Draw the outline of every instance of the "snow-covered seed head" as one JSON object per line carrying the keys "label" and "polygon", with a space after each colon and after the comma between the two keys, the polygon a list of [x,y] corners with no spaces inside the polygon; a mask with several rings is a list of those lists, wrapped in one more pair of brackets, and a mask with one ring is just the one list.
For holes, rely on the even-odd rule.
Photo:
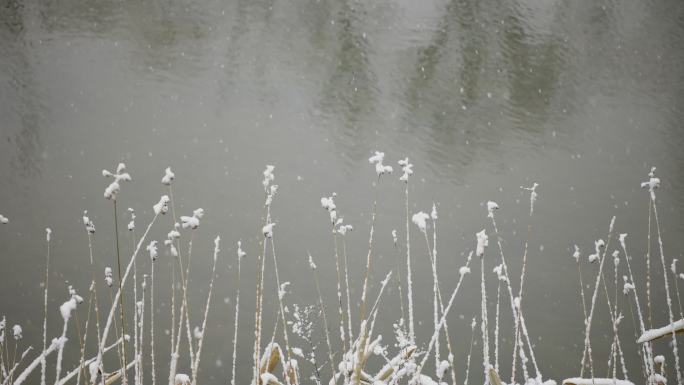
{"label": "snow-covered seed head", "polygon": [[84,210],[83,217],[83,223],[85,227],[87,232],[90,234],[94,234],[95,232],[95,226],[94,224],[87,215],[88,214],[87,210]]}
{"label": "snow-covered seed head", "polygon": [[433,202],[432,208],[430,216],[433,221],[437,220],[438,219],[438,215],[436,207],[436,204]]}
{"label": "snow-covered seed head", "polygon": [[203,334],[201,329],[197,326],[195,326],[193,332],[193,334],[194,338],[198,340],[201,339]]}
{"label": "snow-covered seed head", "polygon": [[482,230],[476,234],[477,240],[476,255],[479,257],[483,257],[485,249],[488,245],[488,237],[485,230],[484,229]]}
{"label": "snow-covered seed head", "polygon": [[464,276],[466,274],[470,273],[471,271],[469,267],[467,266],[463,266],[459,268],[459,272],[460,276]]}
{"label": "snow-covered seed head", "polygon": [[501,281],[506,281],[506,278],[504,274],[503,273],[503,264],[499,264],[501,265],[497,265],[493,270],[494,273],[497,274],[497,278]]}
{"label": "snow-covered seed head", "polygon": [[192,229],[197,229],[200,224],[199,219],[203,217],[205,211],[201,208],[197,208],[199,209],[194,210],[192,216],[181,216],[180,219],[182,224],[182,228],[185,229],[189,228]]}
{"label": "snow-covered seed head", "polygon": [[397,233],[396,229],[393,229],[391,233],[392,234],[393,242],[395,245],[396,247],[398,240]]}
{"label": "snow-covered seed head", "polygon": [[348,232],[353,230],[353,226],[348,224],[346,225],[342,225],[338,226],[337,231],[340,234],[344,236]]}
{"label": "snow-covered seed head", "polygon": [[407,156],[406,158],[398,161],[398,163],[401,168],[403,173],[401,177],[398,179],[401,181],[408,182],[409,178],[413,173],[412,169],[413,165],[409,162],[409,158]]}
{"label": "snow-covered seed head", "polygon": [[427,224],[427,220],[430,216],[426,213],[421,211],[417,213],[412,216],[412,222],[419,228],[421,232],[426,233]]}
{"label": "snow-covered seed head", "polygon": [[111,200],[116,200],[116,196],[120,190],[120,182],[127,181],[131,181],[131,178],[129,174],[125,172],[126,167],[124,163],[119,163],[115,173],[110,172],[107,170],[103,170],[101,174],[105,177],[112,178],[115,180],[105,189],[104,196],[105,198]]}
{"label": "snow-covered seed head", "polygon": [[618,250],[614,250],[614,253],[613,251],[612,256],[614,261],[614,265],[617,266],[619,265],[620,261],[619,256],[619,252]]}
{"label": "snow-covered seed head", "polygon": [[165,174],[161,180],[161,183],[168,186],[171,185],[172,181],[175,179],[175,175],[172,171],[170,167],[167,167],[165,170]]}
{"label": "snow-covered seed head", "polygon": [[291,285],[289,281],[286,282],[283,282],[280,286],[278,292],[279,299],[282,300],[287,292],[287,286]]}
{"label": "snow-covered seed head", "polygon": [[309,266],[312,270],[316,270],[317,267],[312,258],[311,254],[308,255],[308,260]]}
{"label": "snow-covered seed head", "polygon": [[270,192],[269,191],[269,185],[273,182],[275,177],[273,172],[275,167],[272,165],[267,165],[265,170],[264,170],[263,174],[264,180],[263,178],[262,184],[266,193]]}
{"label": "snow-covered seed head", "polygon": [[131,219],[127,226],[127,228],[129,231],[133,231],[135,228],[135,221],[136,217],[134,209],[130,208],[128,208],[128,211],[131,215]]}
{"label": "snow-covered seed head", "polygon": [[574,245],[574,250],[573,255],[572,255],[575,260],[579,263],[580,257],[581,257],[580,252],[580,250],[578,246],[576,245]]}
{"label": "snow-covered seed head", "polygon": [[52,231],[50,228],[46,228],[46,241],[49,242],[51,241],[51,237]]}
{"label": "snow-covered seed head", "polygon": [[112,287],[113,283],[112,271],[111,267],[105,267],[105,284],[106,282],[107,286]]}
{"label": "snow-covered seed head", "polygon": [[23,337],[22,332],[22,328],[20,325],[16,324],[15,324],[12,329],[13,333],[13,338],[17,341],[22,339]]}
{"label": "snow-covered seed head", "polygon": [[624,275],[623,276],[623,283],[624,281],[623,290],[623,294],[627,295],[628,294],[630,290],[634,290],[635,288],[634,284],[629,282],[628,277]]}
{"label": "snow-covered seed head", "polygon": [[83,303],[83,298],[77,294],[71,285],[68,288],[70,299],[63,303],[60,307],[60,311],[63,318],[65,323],[70,319],[72,312],[76,309],[77,305]]}
{"label": "snow-covered seed head", "polygon": [[241,241],[238,241],[237,244],[238,248],[237,249],[237,255],[239,259],[240,259],[244,258],[247,254],[246,251],[245,253],[241,247]]}
{"label": "snow-covered seed head", "polygon": [[487,204],[488,216],[486,217],[490,218],[494,218],[494,210],[495,210],[499,209],[499,205],[496,202],[492,201],[488,201]]}
{"label": "snow-covered seed head", "polygon": [[672,260],[671,269],[672,273],[676,276],[677,274],[676,263],[677,265],[678,259],[674,259]]}
{"label": "snow-covered seed head", "polygon": [[0,215],[0,223],[4,224],[8,224],[9,223],[9,219],[1,214]]}
{"label": "snow-covered seed head", "polygon": [[384,152],[376,151],[375,150],[375,154],[369,158],[369,163],[374,164],[376,172],[379,177],[384,174],[389,174],[393,172],[393,168],[388,165],[383,165],[384,156],[385,156]]}
{"label": "snow-covered seed head", "polygon": [[532,215],[534,211],[534,205],[537,199],[538,195],[536,191],[537,186],[538,188],[538,183],[535,182],[531,187],[527,187],[521,186],[522,189],[530,191],[530,215]]}
{"label": "snow-covered seed head", "polygon": [[152,240],[148,245],[146,248],[152,261],[155,262],[158,256],[157,242],[156,240]]}
{"label": "snow-covered seed head", "polygon": [[641,183],[641,187],[643,188],[647,188],[649,191],[652,200],[655,200],[655,189],[657,189],[660,185],[660,179],[656,177],[655,176],[655,172],[656,168],[652,166],[651,170],[648,175],[649,176],[649,180]]}
{"label": "snow-covered seed head", "polygon": [[274,223],[270,223],[264,226],[263,225],[262,231],[265,238],[272,238],[273,236],[273,230],[276,224]]}
{"label": "snow-covered seed head", "polygon": [[337,215],[336,206],[334,202],[334,198],[336,197],[336,193],[333,192],[331,196],[329,197],[322,197],[320,201],[321,201],[321,205],[324,209],[328,211],[330,219],[333,224],[335,224],[337,220]]}
{"label": "snow-covered seed head", "polygon": [[175,375],[174,381],[174,385],[190,385],[191,383],[190,377],[185,374],[179,373]]}
{"label": "snow-covered seed head", "polygon": [[169,208],[168,203],[170,202],[170,198],[166,195],[162,195],[159,201],[159,202],[154,205],[153,208],[155,215],[161,214],[165,214],[168,212]]}

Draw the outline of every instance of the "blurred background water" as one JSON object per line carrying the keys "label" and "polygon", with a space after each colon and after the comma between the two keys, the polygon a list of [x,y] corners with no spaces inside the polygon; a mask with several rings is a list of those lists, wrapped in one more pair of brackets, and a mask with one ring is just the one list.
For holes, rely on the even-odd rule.
{"label": "blurred background water", "polygon": [[[386,152],[386,165],[408,155],[416,170],[409,186],[411,212],[428,211],[435,201],[439,214],[437,244],[442,291],[450,294],[478,230],[493,231],[486,217],[486,200],[498,201],[500,233],[516,288],[528,222],[532,227],[524,309],[542,374],[557,379],[579,375],[583,325],[576,266],[571,256],[575,244],[588,256],[597,238],[606,238],[611,216],[616,215],[616,232],[627,232],[643,300],[648,198],[639,185],[653,165],[663,182],[658,197],[667,261],[682,257],[684,222],[684,128],[684,3],[676,0],[567,2],[559,1],[340,1],[54,0],[41,2],[2,0],[0,9],[0,212],[11,220],[0,228],[0,314],[25,327],[25,342],[40,346],[46,226],[53,229],[49,314],[51,336],[62,330],[58,307],[67,297],[68,283],[85,295],[90,279],[87,237],[80,219],[86,208],[98,228],[94,240],[97,275],[116,264],[112,204],[101,196],[108,182],[100,174],[123,160],[134,180],[123,185],[119,200],[122,251],[130,256],[132,236],[124,231],[127,206],[137,210],[138,237],[151,218],[151,207],[166,190],[159,182],[167,165],[177,173],[174,194],[179,216],[201,207],[207,212],[193,238],[193,266],[190,273],[191,324],[199,326],[206,297],[214,235],[223,239],[201,373],[202,382],[221,383],[229,380],[235,285],[235,243],[241,239],[248,255],[243,272],[238,380],[245,384],[250,378],[255,276],[263,198],[260,175],[266,164],[273,164],[279,189],[273,208],[281,281],[292,281],[286,303],[313,304],[316,300],[306,258],[309,251],[317,260],[332,325],[336,325],[333,245],[320,197],[336,192],[339,212],[356,229],[346,237],[356,315],[363,277],[371,210],[376,192],[379,196],[371,290],[373,299],[383,278],[405,251],[393,249],[391,229],[404,238],[404,185],[393,175],[377,180],[367,159],[376,149]],[[475,265],[449,318],[460,382],[464,372],[472,317],[479,316],[479,266]],[[431,276],[424,241],[412,224],[419,341],[425,346],[432,331]],[[157,269],[157,357],[168,358],[170,256],[164,248]],[[596,317],[593,345],[598,374],[603,375],[612,339],[605,303]],[[627,301],[621,297],[623,346],[632,378],[639,378],[633,322]],[[390,284],[377,327],[392,350],[392,324],[399,316],[396,284]],[[653,258],[655,275],[653,319],[656,327],[667,321],[660,261]],[[512,316],[502,310],[502,376],[510,376]],[[267,266],[266,328],[269,334],[276,316],[274,276],[270,257]],[[490,248],[486,264],[490,300],[496,297],[495,248]],[[167,215],[154,226],[149,239],[163,240],[173,223]],[[534,217],[529,218],[529,196],[519,186],[540,183]],[[593,282],[597,267],[582,259],[586,282]],[[474,368],[481,368],[481,344],[476,337]],[[74,343],[65,351],[73,364],[79,351]],[[149,271],[148,256],[143,252],[139,269]],[[180,370],[190,372],[184,355]],[[656,351],[669,352],[666,341]]]}

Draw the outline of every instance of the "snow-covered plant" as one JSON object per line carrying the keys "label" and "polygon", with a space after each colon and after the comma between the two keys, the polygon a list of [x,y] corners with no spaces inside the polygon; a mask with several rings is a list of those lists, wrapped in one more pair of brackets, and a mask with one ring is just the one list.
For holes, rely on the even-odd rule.
{"label": "snow-covered plant", "polygon": [[264,180],[263,178],[262,184],[266,193],[268,194],[269,192],[269,188],[270,184],[274,181],[275,177],[273,172],[275,167],[275,166],[271,165],[267,165],[265,170],[264,170],[263,174]]}
{"label": "snow-covered plant", "polygon": [[169,197],[166,195],[162,195],[159,201],[159,202],[154,205],[153,208],[155,215],[161,214],[165,214],[168,212],[169,208],[168,204],[170,201]]}
{"label": "snow-covered plant", "polygon": [[91,219],[88,216],[88,211],[84,209],[83,218],[83,223],[85,227],[87,232],[90,234],[94,234],[95,232],[95,226]]}
{"label": "snow-covered plant", "polygon": [[494,216],[494,210],[495,210],[499,209],[499,205],[495,202],[493,201],[489,201],[487,202],[488,218],[493,218]]}
{"label": "snow-covered plant", "polygon": [[655,173],[656,167],[652,167],[649,173],[648,172],[649,180],[641,183],[641,187],[643,188],[647,188],[649,191],[652,200],[655,200],[655,189],[656,189],[661,186],[660,185],[660,179],[657,177],[655,177]]}
{"label": "snow-covered plant", "polygon": [[536,202],[538,195],[537,191],[536,193],[536,188],[538,187],[538,183],[535,182],[531,187],[527,187],[521,186],[522,189],[530,191],[530,215],[532,215],[534,211],[534,205]]}
{"label": "snow-covered plant", "polygon": [[1,214],[0,215],[0,223],[4,224],[8,224],[9,223],[9,219]]}
{"label": "snow-covered plant", "polygon": [[476,256],[481,257],[484,255],[485,247],[489,246],[488,245],[488,237],[485,230],[484,229],[482,230],[476,234],[477,239]]}
{"label": "snow-covered plant", "polygon": [[272,238],[273,236],[273,231],[276,224],[276,223],[271,222],[273,223],[269,223],[264,226],[263,225],[262,232],[265,238]]}
{"label": "snow-covered plant", "polygon": [[413,173],[413,164],[410,163],[408,157],[405,158],[398,161],[398,163],[401,168],[403,173],[399,180],[407,183],[409,178]]}
{"label": "snow-covered plant", "polygon": [[104,196],[107,199],[112,200],[116,200],[117,195],[120,190],[120,182],[131,181],[130,175],[125,171],[126,167],[124,163],[119,163],[116,169],[116,172],[113,173],[107,170],[102,170],[102,174],[104,177],[113,178],[113,182],[105,189]]}
{"label": "snow-covered plant", "polygon": [[165,175],[161,178],[161,183],[165,185],[170,186],[174,179],[175,179],[175,175],[172,171],[170,167],[165,168]]}
{"label": "snow-covered plant", "polygon": [[375,151],[374,155],[369,158],[369,163],[375,165],[375,169],[378,176],[379,177],[384,174],[389,174],[393,172],[393,168],[388,165],[383,165],[384,156],[385,156],[384,152]]}
{"label": "snow-covered plant", "polygon": [[133,208],[129,208],[126,210],[130,213],[131,219],[127,226],[128,231],[132,231],[135,230],[135,221],[136,217],[135,212]]}
{"label": "snow-covered plant", "polygon": [[157,260],[158,254],[157,243],[159,243],[155,240],[153,240],[147,245],[146,249],[149,253],[150,258],[153,262]]}
{"label": "snow-covered plant", "polygon": [[429,219],[429,215],[426,213],[421,211],[413,215],[412,218],[413,223],[419,228],[421,232],[426,233],[427,223],[427,219]]}
{"label": "snow-covered plant", "polygon": [[180,219],[182,224],[182,228],[185,229],[189,228],[192,229],[196,229],[199,227],[200,221],[204,214],[204,210],[201,208],[197,208],[199,209],[194,210],[192,216],[181,216]]}
{"label": "snow-covered plant", "polygon": [[112,287],[113,283],[112,268],[110,267],[105,267],[105,282],[107,286]]}
{"label": "snow-covered plant", "polygon": [[321,201],[321,204],[322,208],[328,211],[330,219],[333,225],[335,225],[337,220],[337,213],[336,206],[334,202],[334,199],[337,195],[334,191],[330,197],[322,197],[320,201]]}
{"label": "snow-covered plant", "polygon": [[23,337],[22,331],[22,327],[20,326],[21,325],[15,324],[12,329],[13,333],[13,338],[17,341],[22,339]]}

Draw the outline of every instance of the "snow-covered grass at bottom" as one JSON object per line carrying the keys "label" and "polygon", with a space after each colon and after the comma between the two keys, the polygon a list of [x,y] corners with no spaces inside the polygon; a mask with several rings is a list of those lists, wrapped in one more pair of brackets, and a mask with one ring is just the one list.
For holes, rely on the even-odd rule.
{"label": "snow-covered grass at bottom", "polygon": [[[363,284],[349,280],[345,235],[355,228],[344,221],[335,202],[336,193],[321,198],[321,206],[329,222],[335,262],[337,295],[334,301],[322,297],[315,258],[309,254],[308,267],[317,289],[318,303],[300,304],[292,302],[286,293],[290,282],[280,280],[274,235],[278,230],[272,212],[278,189],[275,183],[275,167],[269,164],[263,173],[264,212],[259,234],[256,279],[242,280],[255,287],[254,329],[239,330],[241,261],[246,255],[239,241],[236,248],[238,290],[235,294],[234,327],[232,334],[232,370],[225,382],[236,385],[236,351],[251,351],[251,367],[240,367],[240,373],[250,373],[252,385],[340,384],[349,385],[452,385],[473,383],[498,384],[555,385],[556,380],[543,377],[544,357],[535,356],[534,330],[528,329],[524,286],[531,227],[523,247],[522,270],[515,286],[497,225],[498,202],[488,201],[482,219],[484,228],[471,237],[471,251],[458,269],[456,286],[443,292],[439,277],[437,236],[438,212],[434,203],[431,212],[410,212],[409,186],[414,170],[407,157],[397,162],[403,173],[399,178],[405,189],[405,220],[405,242],[392,230],[398,268],[388,273],[373,292],[368,283],[374,257],[377,198],[373,204]],[[144,384],[195,385],[200,382],[202,350],[212,304],[212,291],[221,244],[219,236],[214,239],[213,268],[207,283],[208,293],[199,325],[191,329],[188,284],[193,234],[199,230],[205,212],[201,208],[177,217],[172,185],[178,181],[171,168],[166,168],[160,181],[166,191],[152,208],[153,215],[129,256],[120,256],[120,266],[107,267],[100,282],[101,271],[94,271],[91,236],[95,233],[95,225],[84,210],[83,223],[89,241],[92,281],[88,292],[79,294],[71,287],[65,302],[59,308],[63,323],[60,336],[48,336],[44,318],[43,347],[22,347],[23,330],[17,323],[10,328],[5,316],[0,321],[0,385],[44,384]],[[648,330],[643,315],[653,307],[650,297],[642,304],[639,293],[645,290],[635,284],[625,234],[617,234],[613,217],[606,237],[595,240],[593,253],[583,259],[577,245],[572,257],[578,268],[580,296],[584,322],[584,350],[577,359],[579,376],[562,380],[563,385],[632,385],[636,383],[655,385],[666,383],[666,355],[673,358],[677,382],[682,385],[676,333],[684,329],[684,320],[674,320],[672,297],[679,299],[676,260],[665,260],[655,190],[661,185],[653,168],[642,187],[649,191],[649,235],[658,239],[658,249],[646,251],[648,261],[663,265],[663,277],[648,277],[648,281],[664,280],[670,324]],[[454,335],[447,321],[464,284],[481,285],[481,311],[474,315],[470,335]],[[148,239],[148,233],[162,215],[180,219],[169,231],[163,244],[173,258],[173,285],[169,288],[155,288],[155,263],[159,254],[156,240]],[[428,254],[432,276],[431,314],[415,314],[412,273],[419,267],[410,253]],[[155,335],[154,305],[160,289],[171,293],[171,324],[169,352],[154,348],[160,337]],[[596,357],[592,348],[592,326],[597,307],[606,307],[610,316],[612,337],[609,360]],[[401,315],[393,325],[393,339],[377,334],[376,323],[390,294],[399,296]],[[638,317],[637,342],[621,340],[619,331],[625,309],[618,309],[617,291],[624,293]],[[116,204],[123,183],[134,180],[121,163],[114,173],[104,170],[101,175],[114,180],[105,189],[104,198],[113,203],[115,222],[117,218]],[[384,164],[385,154],[377,150],[368,160],[377,173],[377,185],[392,175],[393,167]],[[51,230],[46,229],[47,246],[44,289],[44,314],[48,310]],[[66,343],[78,345],[81,358],[76,362],[62,363]],[[636,349],[641,361],[640,368],[626,368],[623,349]],[[513,349],[507,352],[501,343],[501,326],[512,325]],[[417,341],[414,323],[431,323],[434,327],[428,339]],[[529,196],[529,216],[538,215],[533,206],[539,198],[536,184],[522,188]],[[655,356],[653,340],[671,336],[673,344],[660,355]],[[455,358],[454,345],[470,341],[468,356]],[[263,277],[273,268],[276,292],[267,292]],[[278,314],[273,331],[263,329],[264,314]],[[252,346],[238,346],[238,333],[253,335]],[[485,274],[484,258],[496,260],[495,275]],[[589,281],[590,285],[583,284],[582,265],[591,265]],[[128,231],[136,232],[135,213],[129,209]],[[496,296],[487,295],[486,281],[497,282]],[[134,295],[134,303],[120,301],[124,290]],[[141,258],[149,258],[149,272],[137,267]],[[78,307],[87,307],[87,317],[72,317]],[[275,298],[275,309],[264,310],[265,300]],[[510,369],[503,367],[504,355],[513,359]],[[458,362],[466,362],[466,370],[458,373],[455,368]],[[471,277],[471,269],[480,265],[480,277]],[[419,245],[411,245],[411,232],[420,239]],[[9,220],[0,214],[0,222],[11,227]],[[351,285],[362,295],[353,299]],[[189,372],[181,373],[178,367],[189,367]],[[488,308],[495,304],[494,315]],[[385,290],[393,284],[397,290]]]}

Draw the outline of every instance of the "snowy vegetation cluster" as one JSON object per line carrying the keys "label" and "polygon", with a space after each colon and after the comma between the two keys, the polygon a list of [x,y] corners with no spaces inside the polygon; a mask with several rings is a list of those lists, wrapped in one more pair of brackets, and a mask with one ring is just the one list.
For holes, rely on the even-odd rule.
{"label": "snowy vegetation cluster", "polygon": [[[472,250],[459,269],[454,286],[443,293],[439,275],[437,237],[438,214],[436,204],[428,212],[409,212],[409,186],[414,170],[408,158],[398,161],[405,194],[405,239],[401,239],[397,230],[392,231],[398,269],[388,272],[373,293],[369,284],[374,256],[377,195],[373,204],[363,282],[350,282],[345,236],[355,228],[343,220],[334,192],[319,201],[329,220],[336,272],[335,309],[328,309],[321,293],[316,260],[309,254],[308,266],[319,296],[316,304],[297,304],[287,298],[289,282],[280,280],[274,234],[278,230],[270,212],[277,194],[274,166],[268,165],[263,173],[264,200],[259,249],[256,254],[256,277],[242,278],[241,261],[248,255],[240,241],[236,246],[236,277],[231,376],[223,382],[237,385],[236,375],[251,370],[251,385],[343,384],[348,385],[429,385],[481,383],[495,385],[505,384],[550,385],[557,382],[542,375],[543,358],[535,356],[534,332],[527,327],[524,295],[531,223],[528,227],[520,274],[511,272],[497,225],[498,203],[489,200],[484,215],[487,226],[472,236]],[[117,265],[105,268],[104,277],[93,268],[92,239],[97,229],[85,210],[82,219],[89,245],[92,279],[88,291],[78,294],[72,286],[59,310],[63,320],[61,335],[47,336],[51,230],[46,228],[46,247],[42,347],[22,346],[23,330],[16,320],[0,319],[0,385],[41,384],[142,384],[197,385],[208,317],[212,304],[212,292],[221,245],[219,236],[214,239],[213,263],[201,325],[191,328],[188,295],[188,281],[193,235],[200,227],[205,212],[201,207],[186,215],[176,215],[172,189],[177,176],[167,167],[160,183],[168,190],[151,209],[154,214],[138,238],[131,256],[122,256],[119,246],[117,203],[124,182],[133,181],[124,164],[119,164],[115,172],[103,171],[102,175],[113,180],[104,190],[104,198],[112,202],[117,244]],[[655,192],[661,183],[653,168],[641,186],[649,193],[648,237],[656,235],[658,248],[646,250],[647,288],[637,287],[632,270],[633,261],[627,243],[627,234],[618,234],[612,217],[605,239],[596,239],[594,251],[584,259],[577,245],[572,256],[579,276],[579,294],[584,322],[584,347],[577,377],[561,380],[566,385],[630,385],[632,380],[651,385],[665,385],[667,373],[675,373],[671,380],[683,385],[676,332],[684,330],[684,318],[678,285],[677,260],[665,257]],[[155,276],[160,247],[166,247],[173,258],[170,315],[172,327],[168,336],[155,334]],[[472,319],[470,336],[457,338],[449,332],[448,320],[462,286],[467,280],[478,281],[481,289],[481,311]],[[428,257],[432,278],[432,315],[415,315],[413,273],[418,265],[411,257],[417,250]],[[241,278],[256,295],[252,346],[238,346]],[[607,306],[613,335],[608,362],[592,353],[592,327],[598,306]],[[396,285],[402,315],[394,324],[394,338],[383,338],[374,327],[383,309],[383,300],[389,285]],[[669,323],[661,328],[653,327],[651,286],[654,279],[663,279]],[[637,344],[619,339],[625,309],[619,309],[618,292],[629,298],[630,310],[638,318]],[[163,243],[147,238],[151,228],[169,213],[174,221]],[[377,174],[377,185],[394,172],[378,150],[369,159]],[[265,297],[277,299],[277,320],[273,331],[263,327]],[[416,341],[417,316],[433,325],[429,340]],[[252,368],[236,368],[237,350],[252,349]],[[62,363],[66,343],[79,345],[79,362]],[[640,368],[627,368],[623,349],[638,349]],[[512,325],[512,351],[505,351],[501,343],[501,326]],[[529,194],[529,217],[534,216],[538,184],[521,188]],[[454,357],[454,342],[470,340],[468,357]],[[274,269],[276,293],[267,293],[264,279],[266,270]],[[160,352],[154,345],[161,338],[169,338],[170,352]],[[412,248],[410,242],[412,230],[425,240],[424,245]],[[651,262],[662,265],[663,277],[651,277]],[[129,210],[128,232],[136,233],[135,211]],[[150,258],[149,271],[140,272],[135,261]],[[487,297],[486,284],[497,283],[496,299]],[[498,262],[491,275],[485,271],[485,257]],[[180,358],[188,360],[189,373],[178,372]],[[466,372],[456,372],[456,359],[466,361]],[[350,285],[359,285],[360,299],[352,299]],[[504,353],[512,358],[512,366],[505,369],[501,363]],[[134,303],[124,302],[124,290],[133,292]],[[479,262],[480,277],[471,277],[471,268]],[[658,338],[673,340],[669,346],[655,345]],[[665,371],[667,359],[674,361],[674,370]],[[0,224],[11,226],[10,220],[0,214]],[[591,272],[582,271],[586,259]],[[481,352],[473,351],[476,338]],[[587,286],[584,276],[591,275]]]}

